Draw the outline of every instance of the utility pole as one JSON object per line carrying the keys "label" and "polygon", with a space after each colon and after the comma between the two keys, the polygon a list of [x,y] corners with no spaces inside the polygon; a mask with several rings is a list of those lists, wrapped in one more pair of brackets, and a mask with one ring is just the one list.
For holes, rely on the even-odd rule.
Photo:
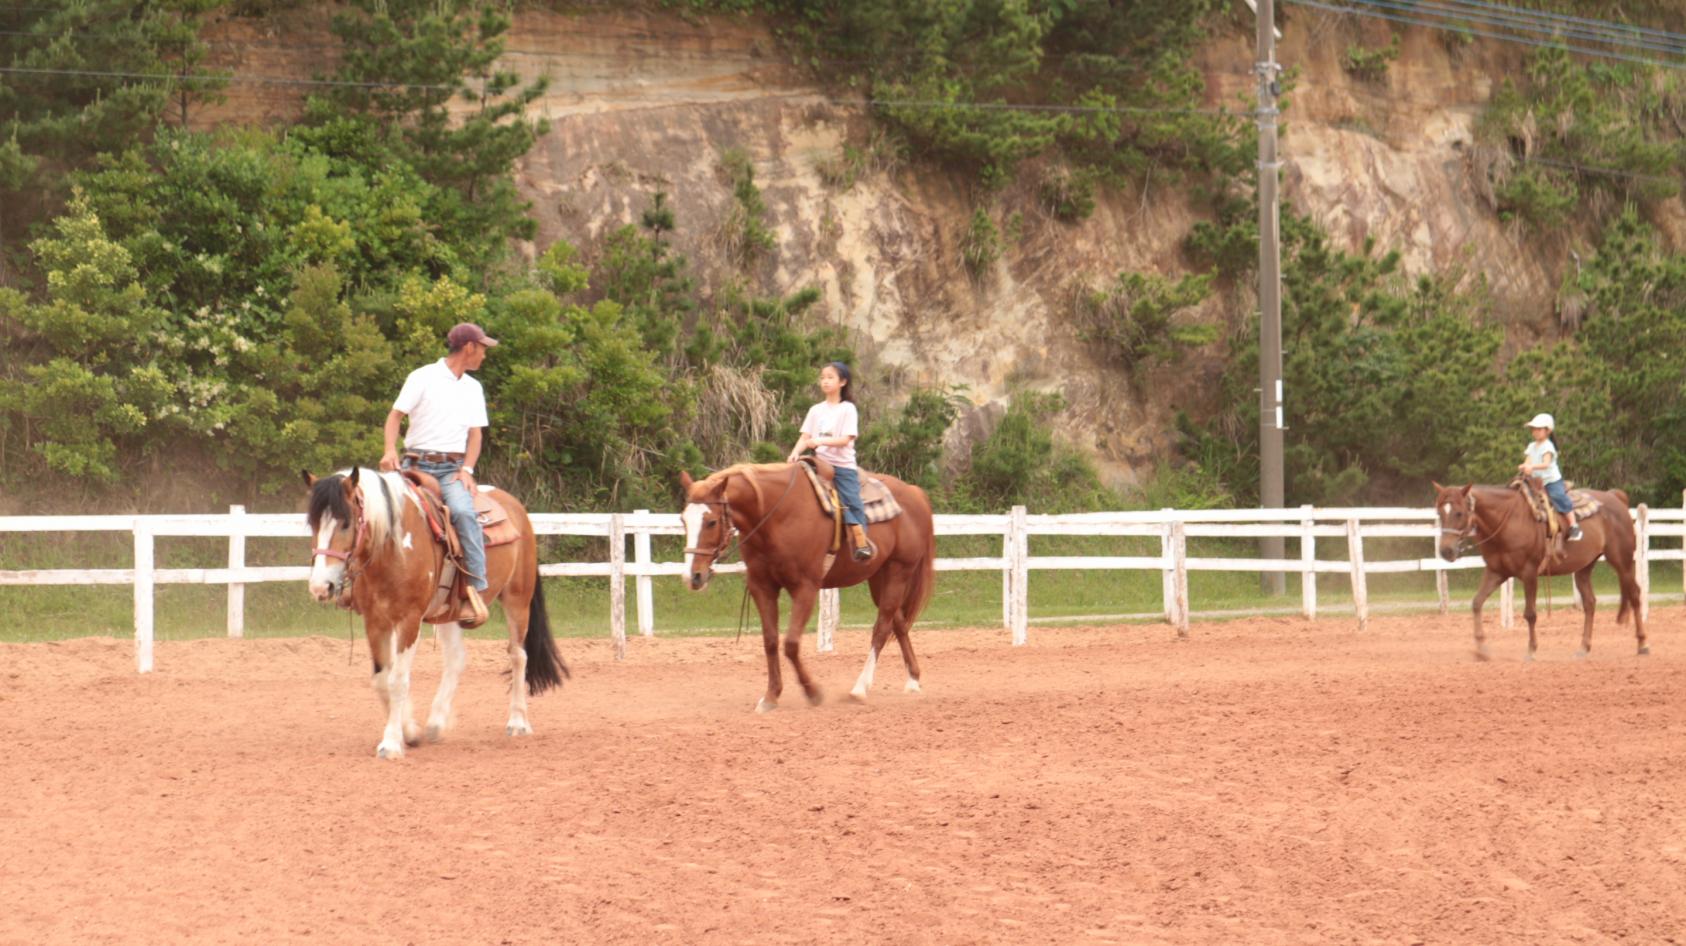
{"label": "utility pole", "polygon": [[[1256,32],[1258,95],[1258,176],[1257,180],[1259,245],[1258,294],[1260,313],[1259,365],[1260,387],[1260,499],[1262,508],[1281,508],[1284,503],[1283,466],[1283,418],[1280,244],[1277,142],[1277,104],[1279,68],[1275,60],[1274,0],[1256,0],[1257,22]],[[1280,536],[1260,539],[1260,557],[1266,559],[1284,558],[1284,540]],[[1285,593],[1285,575],[1280,572],[1263,572],[1262,589],[1273,596]]]}

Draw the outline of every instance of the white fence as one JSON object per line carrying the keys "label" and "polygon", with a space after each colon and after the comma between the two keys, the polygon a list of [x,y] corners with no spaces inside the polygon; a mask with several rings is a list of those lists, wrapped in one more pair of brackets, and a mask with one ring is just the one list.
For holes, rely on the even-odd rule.
{"label": "white fence", "polygon": [[[938,536],[983,535],[1002,539],[1000,556],[937,559],[937,571],[1000,571],[1003,582],[1003,623],[1017,646],[1027,638],[1029,571],[1055,569],[1160,571],[1164,619],[1186,637],[1190,619],[1188,576],[1190,571],[1292,572],[1301,574],[1301,613],[1316,617],[1318,575],[1331,574],[1346,578],[1361,630],[1369,617],[1367,577],[1379,573],[1436,572],[1440,610],[1449,608],[1446,571],[1482,567],[1474,555],[1449,564],[1433,555],[1438,533],[1432,509],[1417,508],[1174,510],[1030,516],[1021,505],[1005,515],[938,515],[935,524]],[[133,568],[0,570],[0,585],[133,585],[137,669],[143,673],[153,670],[154,591],[157,584],[227,584],[227,633],[231,638],[244,635],[244,588],[249,583],[306,580],[309,566],[250,567],[245,563],[247,537],[299,538],[299,559],[307,559],[309,534],[301,514],[250,514],[234,505],[226,515],[160,516],[0,516],[0,533],[129,532],[133,537]],[[537,534],[599,537],[608,540],[608,561],[545,563],[539,569],[547,577],[604,577],[609,581],[609,625],[618,658],[625,656],[627,577],[635,580],[635,614],[640,633],[654,633],[653,578],[682,575],[683,561],[653,561],[651,535],[684,535],[678,514],[640,511],[629,514],[532,514]],[[1156,556],[1031,556],[1031,537],[1072,535],[1157,537],[1161,549]],[[1648,611],[1651,561],[1686,561],[1681,548],[1651,549],[1653,538],[1686,538],[1686,508],[1650,510],[1642,504],[1633,512],[1639,533],[1639,576]],[[1279,559],[1188,557],[1189,538],[1248,538],[1269,536],[1300,540],[1300,557]],[[188,536],[229,538],[226,568],[156,569],[156,539]],[[1366,559],[1365,539],[1420,538],[1425,557],[1382,560]],[[836,590],[821,593],[818,649],[829,652],[840,612]],[[1318,539],[1345,539],[1349,550],[1345,560],[1318,559]],[[1513,581],[1501,591],[1501,624],[1508,628],[1513,622]],[[719,573],[742,572],[741,563],[717,567]],[[633,538],[633,561],[626,559],[626,537]]]}

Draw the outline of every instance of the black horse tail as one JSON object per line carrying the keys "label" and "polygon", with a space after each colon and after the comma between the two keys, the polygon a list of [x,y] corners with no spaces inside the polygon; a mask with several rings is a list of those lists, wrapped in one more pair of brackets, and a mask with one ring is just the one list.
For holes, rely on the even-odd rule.
{"label": "black horse tail", "polygon": [[565,679],[571,678],[571,674],[559,653],[549,627],[544,598],[542,578],[535,567],[534,590],[529,609],[529,621],[523,645],[527,657],[526,680],[530,694],[535,696],[555,687],[560,687]]}

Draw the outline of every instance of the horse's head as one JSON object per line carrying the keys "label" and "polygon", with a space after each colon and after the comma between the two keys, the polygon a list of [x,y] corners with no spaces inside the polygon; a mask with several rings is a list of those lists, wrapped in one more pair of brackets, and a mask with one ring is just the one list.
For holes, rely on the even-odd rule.
{"label": "horse's head", "polygon": [[325,603],[340,598],[349,591],[348,569],[352,558],[363,543],[367,528],[364,512],[364,498],[359,483],[359,470],[354,467],[347,473],[318,478],[303,470],[303,476],[309,491],[308,522],[315,541],[308,584],[309,591],[317,601]]}
{"label": "horse's head", "polygon": [[1457,561],[1474,539],[1475,525],[1475,497],[1472,491],[1473,483],[1462,487],[1446,487],[1434,482],[1437,493],[1435,504],[1437,520],[1440,529],[1437,547],[1438,556],[1449,562]]}
{"label": "horse's head", "polygon": [[681,472],[680,481],[685,497],[681,514],[685,529],[685,555],[684,578],[689,589],[699,591],[705,588],[712,575],[715,561],[726,553],[733,535],[733,525],[727,497],[732,477],[716,475],[700,481],[694,481],[688,472]]}

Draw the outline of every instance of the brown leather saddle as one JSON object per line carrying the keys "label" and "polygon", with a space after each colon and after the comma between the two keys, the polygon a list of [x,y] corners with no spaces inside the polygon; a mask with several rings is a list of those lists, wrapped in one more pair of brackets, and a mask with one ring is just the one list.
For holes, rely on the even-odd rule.
{"label": "brown leather saddle", "polygon": [[[1547,547],[1554,555],[1562,549],[1561,537],[1568,531],[1567,515],[1556,512],[1552,507],[1544,486],[1536,477],[1520,475],[1512,479],[1509,486],[1520,491],[1527,499],[1535,521],[1544,524],[1547,535]],[[1602,504],[1590,490],[1575,489],[1571,481],[1565,480],[1564,485],[1571,501],[1573,513],[1579,521],[1585,521],[1600,510]]]}
{"label": "brown leather saddle", "polygon": [[[463,552],[461,542],[443,498],[438,480],[431,475],[414,469],[403,469],[402,474],[409,483],[427,522],[433,539],[444,551],[445,565],[441,569],[434,595],[423,619],[425,623],[447,623],[455,619],[461,602],[466,598],[465,586],[467,571],[463,564]],[[520,535],[503,506],[487,490],[475,490],[473,495],[477,519],[482,527],[484,548],[489,549],[515,541]]]}
{"label": "brown leather saddle", "polygon": [[[817,496],[820,509],[833,523],[832,538],[821,572],[828,574],[839,551],[842,547],[844,530],[843,507],[835,486],[835,470],[833,464],[816,456],[809,455],[799,458],[798,464],[806,474]],[[893,519],[901,514],[901,508],[886,485],[864,471],[859,471],[861,501],[868,525]]]}

